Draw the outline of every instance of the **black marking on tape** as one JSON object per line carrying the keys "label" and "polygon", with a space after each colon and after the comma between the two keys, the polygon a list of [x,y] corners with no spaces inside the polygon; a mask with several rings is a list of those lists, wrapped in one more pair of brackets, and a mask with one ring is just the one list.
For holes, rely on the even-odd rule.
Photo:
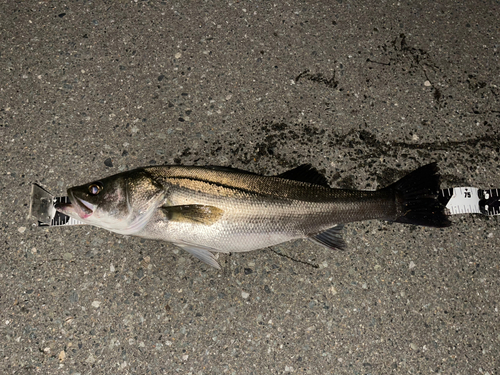
{"label": "black marking on tape", "polygon": [[499,189],[490,189],[488,190],[479,190],[478,194],[479,196],[479,205],[481,213],[485,215],[500,215],[500,198]]}

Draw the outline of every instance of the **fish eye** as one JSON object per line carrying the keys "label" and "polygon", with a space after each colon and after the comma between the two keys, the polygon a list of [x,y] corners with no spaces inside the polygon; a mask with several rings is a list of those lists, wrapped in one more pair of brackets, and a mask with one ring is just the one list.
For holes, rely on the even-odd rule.
{"label": "fish eye", "polygon": [[101,184],[93,183],[94,184],[89,185],[88,190],[91,195],[95,195],[99,194],[102,190],[102,186]]}

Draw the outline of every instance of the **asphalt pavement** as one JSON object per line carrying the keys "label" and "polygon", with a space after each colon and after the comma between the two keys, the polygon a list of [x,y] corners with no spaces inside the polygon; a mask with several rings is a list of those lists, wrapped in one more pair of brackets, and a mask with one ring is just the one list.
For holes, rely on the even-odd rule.
{"label": "asphalt pavement", "polygon": [[452,227],[439,229],[375,221],[348,224],[343,231],[348,249],[334,252],[308,241],[297,241],[249,253],[220,255],[221,271],[211,268],[171,244],[121,236],[88,226],[41,229],[27,216],[31,183],[37,182],[56,195],[64,195],[67,188],[140,166],[168,164],[229,166],[271,176],[308,162],[325,174],[332,187],[370,190],[385,186],[419,166],[436,161],[442,174],[442,187],[500,188],[499,160],[500,146],[500,4],[496,1],[202,1],[1,1],[0,6],[0,227],[0,373],[9,374],[500,374],[500,243],[499,218],[468,214],[451,216]]}

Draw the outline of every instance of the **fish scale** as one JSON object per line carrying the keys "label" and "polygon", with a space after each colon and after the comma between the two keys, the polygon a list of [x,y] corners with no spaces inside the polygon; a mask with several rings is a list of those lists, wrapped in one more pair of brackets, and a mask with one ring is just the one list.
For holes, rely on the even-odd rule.
{"label": "fish scale", "polygon": [[220,198],[198,192],[194,193],[189,190],[174,189],[167,197],[172,205],[187,204],[193,204],[219,207],[224,213],[220,220],[211,225],[200,225],[196,223],[176,222],[169,222],[159,230],[155,227],[166,221],[160,216],[157,220],[157,224],[144,229],[139,235],[148,238],[164,240],[172,242],[183,242],[201,244],[216,251],[229,252],[249,251],[283,242],[296,237],[305,235],[304,230],[300,228],[299,218],[304,219],[304,210],[312,211],[310,202],[300,206],[293,202],[289,202],[285,205],[283,201],[267,202],[258,201],[248,196],[244,199],[226,198]]}

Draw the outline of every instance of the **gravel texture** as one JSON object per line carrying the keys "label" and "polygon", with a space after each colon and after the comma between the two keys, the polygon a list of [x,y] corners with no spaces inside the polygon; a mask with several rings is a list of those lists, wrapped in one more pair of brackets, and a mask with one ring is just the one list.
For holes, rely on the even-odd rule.
{"label": "gravel texture", "polygon": [[213,270],[171,244],[124,237],[90,227],[38,229],[27,216],[31,182],[38,182],[57,195],[64,195],[66,188],[135,167],[156,164],[225,165],[265,174],[275,174],[308,162],[319,168],[336,188],[374,189],[388,184],[418,166],[436,160],[442,172],[442,187],[467,186],[499,188],[500,82],[498,1],[320,1],[254,2],[220,1],[190,2],[151,1],[0,1],[0,224],[2,228],[0,260],[0,373],[14,374],[499,374],[500,342],[500,238],[498,217],[471,215],[454,216],[452,228],[432,229],[375,221],[347,224],[344,234],[349,250],[337,253],[303,240],[245,254],[221,255],[222,271]]}

